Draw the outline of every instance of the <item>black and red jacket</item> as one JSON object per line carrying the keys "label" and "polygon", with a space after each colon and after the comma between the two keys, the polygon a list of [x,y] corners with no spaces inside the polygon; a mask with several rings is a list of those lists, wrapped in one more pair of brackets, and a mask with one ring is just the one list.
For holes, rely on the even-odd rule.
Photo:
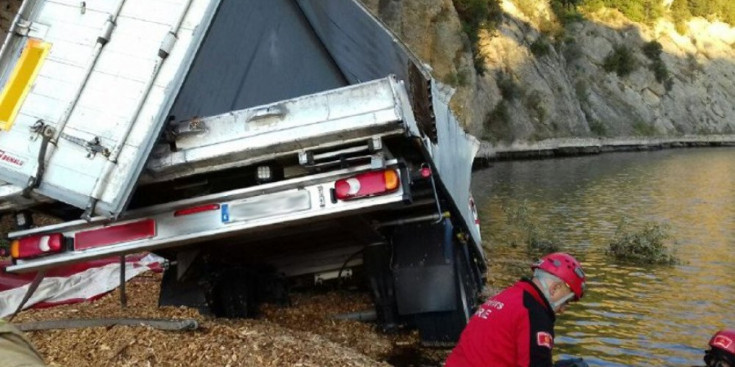
{"label": "black and red jacket", "polygon": [[445,367],[552,367],[555,314],[540,289],[529,280],[524,279],[491,298],[479,307],[462,333],[458,343],[446,361]]}

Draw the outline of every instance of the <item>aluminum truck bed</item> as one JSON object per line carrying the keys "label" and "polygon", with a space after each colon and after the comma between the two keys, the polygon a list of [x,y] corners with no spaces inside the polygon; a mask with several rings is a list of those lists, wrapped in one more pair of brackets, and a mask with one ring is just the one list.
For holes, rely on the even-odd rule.
{"label": "aluminum truck bed", "polygon": [[198,118],[173,124],[168,128],[175,145],[176,151],[171,151],[169,144],[162,144],[153,154],[141,179],[142,183],[165,181],[186,176],[241,166],[245,166],[288,155],[294,155],[346,144],[362,142],[368,139],[404,134],[414,124],[412,116],[404,117],[404,110],[410,111],[410,106],[401,104],[408,98],[402,83],[390,77],[373,81],[274,103],[210,117]]}

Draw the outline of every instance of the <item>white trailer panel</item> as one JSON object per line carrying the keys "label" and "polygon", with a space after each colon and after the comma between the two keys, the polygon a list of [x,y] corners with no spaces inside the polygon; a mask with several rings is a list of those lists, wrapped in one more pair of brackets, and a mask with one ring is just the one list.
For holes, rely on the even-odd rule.
{"label": "white trailer panel", "polygon": [[[0,149],[7,160],[0,159],[0,180],[75,206],[88,209],[90,213],[116,217],[124,208],[150,151],[218,5],[220,0],[128,0],[83,2],[67,0],[25,0],[15,25],[0,53],[0,84],[10,97],[0,100],[4,107],[18,105],[17,114],[0,124]],[[20,72],[15,70],[24,65],[22,54],[29,44],[40,41],[48,51],[38,62],[36,72],[23,81],[27,91],[22,93],[10,89]]]}

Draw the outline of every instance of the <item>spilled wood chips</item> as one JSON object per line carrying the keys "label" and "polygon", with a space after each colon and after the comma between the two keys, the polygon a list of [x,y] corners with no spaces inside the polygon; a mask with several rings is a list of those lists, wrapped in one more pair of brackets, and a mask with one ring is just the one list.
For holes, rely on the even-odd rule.
{"label": "spilled wood chips", "polygon": [[157,301],[161,275],[149,272],[135,278],[127,283],[128,306],[123,309],[119,302],[119,291],[115,291],[94,302],[61,306],[47,309],[22,311],[15,319],[15,323],[45,320],[112,317],[180,319],[191,318],[198,320],[200,327],[195,331],[163,331],[143,326],[123,326],[37,331],[26,333],[51,366],[301,366],[415,366],[440,365],[448,350],[420,349],[416,332],[404,332],[392,335],[380,333],[374,324],[347,320],[334,320],[331,315],[370,309],[371,305],[368,295],[358,292],[334,291],[311,294],[292,294],[292,305],[285,307],[266,304],[261,307],[262,315],[259,319],[243,320],[221,319],[200,315],[197,310],[183,307],[157,307]]}

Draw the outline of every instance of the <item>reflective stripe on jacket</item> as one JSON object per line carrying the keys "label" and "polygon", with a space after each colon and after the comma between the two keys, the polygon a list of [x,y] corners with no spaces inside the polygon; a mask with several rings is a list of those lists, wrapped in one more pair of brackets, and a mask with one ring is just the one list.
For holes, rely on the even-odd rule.
{"label": "reflective stripe on jacket", "polygon": [[555,316],[549,304],[535,284],[528,280],[522,280],[493,297],[480,306],[462,333],[458,343],[447,359],[445,367],[551,367],[554,336],[554,328]]}

